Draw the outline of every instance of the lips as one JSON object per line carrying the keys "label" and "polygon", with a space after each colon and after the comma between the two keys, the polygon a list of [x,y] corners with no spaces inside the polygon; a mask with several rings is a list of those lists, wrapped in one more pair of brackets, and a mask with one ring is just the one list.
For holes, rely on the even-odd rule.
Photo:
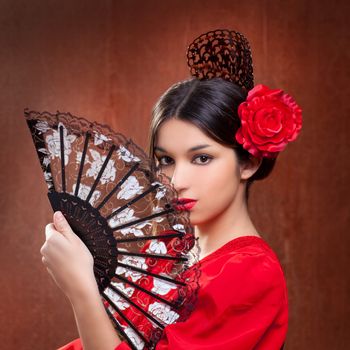
{"label": "lips", "polygon": [[188,198],[179,198],[173,202],[176,209],[179,210],[188,210],[192,209],[195,204],[196,204],[197,200],[192,199]]}

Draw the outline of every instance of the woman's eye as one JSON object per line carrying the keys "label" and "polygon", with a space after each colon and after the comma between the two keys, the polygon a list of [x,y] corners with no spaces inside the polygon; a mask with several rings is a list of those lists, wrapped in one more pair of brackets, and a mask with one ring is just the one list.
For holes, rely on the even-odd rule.
{"label": "woman's eye", "polygon": [[170,157],[166,156],[162,156],[162,157],[157,158],[159,163],[159,165],[164,166],[165,166],[170,164],[172,159]]}
{"label": "woman's eye", "polygon": [[213,158],[207,155],[199,155],[194,158],[194,160],[199,160],[196,162],[195,163],[203,165],[209,163],[209,161]]}

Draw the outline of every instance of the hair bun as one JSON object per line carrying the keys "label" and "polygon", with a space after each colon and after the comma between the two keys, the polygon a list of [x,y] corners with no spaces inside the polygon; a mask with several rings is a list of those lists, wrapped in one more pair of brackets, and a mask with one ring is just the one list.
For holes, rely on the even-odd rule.
{"label": "hair bun", "polygon": [[220,77],[236,84],[247,90],[253,89],[254,81],[251,52],[248,40],[240,33],[232,30],[212,30],[201,35],[190,44],[187,50],[187,62],[190,69],[191,75],[200,79],[210,79],[216,77]]}

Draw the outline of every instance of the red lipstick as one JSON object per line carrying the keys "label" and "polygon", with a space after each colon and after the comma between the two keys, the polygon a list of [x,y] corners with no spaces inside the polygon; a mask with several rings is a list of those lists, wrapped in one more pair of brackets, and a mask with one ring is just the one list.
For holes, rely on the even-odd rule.
{"label": "red lipstick", "polygon": [[178,210],[191,210],[196,203],[198,201],[193,199],[187,198],[178,198],[177,201],[174,201],[175,207]]}

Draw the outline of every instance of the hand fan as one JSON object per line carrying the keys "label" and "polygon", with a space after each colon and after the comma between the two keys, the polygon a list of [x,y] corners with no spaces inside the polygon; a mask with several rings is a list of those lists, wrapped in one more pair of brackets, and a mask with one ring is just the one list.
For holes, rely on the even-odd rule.
{"label": "hand fan", "polygon": [[87,246],[94,258],[94,272],[101,296],[107,312],[120,335],[125,338],[133,349],[153,349],[161,336],[163,328],[169,324],[185,320],[193,308],[198,287],[199,270],[197,262],[196,242],[193,229],[190,225],[188,212],[176,210],[177,195],[168,178],[158,172],[154,164],[136,144],[121,134],[113,132],[109,127],[64,113],[51,114],[47,112],[40,113],[26,110],[25,115],[48,187],[48,197],[54,211],[61,210],[74,231]]}

